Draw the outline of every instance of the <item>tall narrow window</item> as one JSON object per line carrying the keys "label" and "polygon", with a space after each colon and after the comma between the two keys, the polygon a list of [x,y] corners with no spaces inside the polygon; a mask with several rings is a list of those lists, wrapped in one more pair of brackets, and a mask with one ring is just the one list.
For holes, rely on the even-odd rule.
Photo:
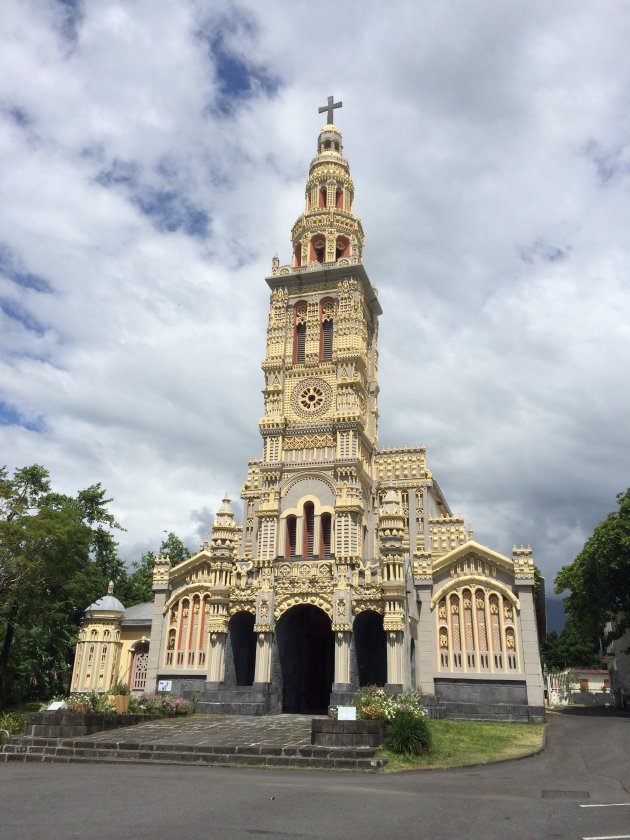
{"label": "tall narrow window", "polygon": [[295,305],[294,312],[295,331],[294,340],[293,359],[294,363],[302,364],[305,360],[306,332],[307,306],[306,302],[300,302]]}
{"label": "tall narrow window", "polygon": [[297,522],[295,516],[289,516],[286,520],[286,542],[285,555],[287,559],[289,559],[296,556],[296,526]]}
{"label": "tall narrow window", "polygon": [[304,516],[303,520],[304,538],[304,544],[303,555],[307,557],[314,557],[314,506],[312,502],[306,502],[304,506]]}
{"label": "tall narrow window", "polygon": [[320,358],[323,360],[331,360],[333,355],[334,314],[335,304],[332,299],[324,299],[320,305],[321,334],[320,339]]}
{"label": "tall narrow window", "polygon": [[320,554],[323,556],[329,556],[331,553],[331,533],[332,529],[331,513],[324,513],[321,517],[321,539],[320,546],[321,544]]}

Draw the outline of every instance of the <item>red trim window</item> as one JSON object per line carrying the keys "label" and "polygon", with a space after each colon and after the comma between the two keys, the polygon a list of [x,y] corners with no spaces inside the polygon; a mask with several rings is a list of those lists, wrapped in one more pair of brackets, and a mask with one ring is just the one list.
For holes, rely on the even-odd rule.
{"label": "red trim window", "polygon": [[334,316],[335,308],[335,301],[331,298],[325,298],[320,301],[320,360],[331,360],[333,355]]}
{"label": "red trim window", "polygon": [[339,236],[336,241],[336,260],[338,260],[342,257],[348,257],[350,254],[350,243],[347,237]]}
{"label": "red trim window", "polygon": [[285,552],[286,560],[296,556],[296,543],[297,521],[296,516],[288,516],[286,520],[286,529]]}
{"label": "red trim window", "polygon": [[331,544],[332,522],[331,513],[322,513],[320,521],[321,525],[320,548],[320,556],[327,556],[331,555]]}
{"label": "red trim window", "polygon": [[295,304],[294,311],[294,335],[293,358],[293,362],[299,364],[303,364],[305,360],[306,330],[307,312],[307,304],[304,300]]}
{"label": "red trim window", "polygon": [[303,556],[311,558],[314,556],[314,506],[313,502],[306,502],[304,505],[303,528]]}

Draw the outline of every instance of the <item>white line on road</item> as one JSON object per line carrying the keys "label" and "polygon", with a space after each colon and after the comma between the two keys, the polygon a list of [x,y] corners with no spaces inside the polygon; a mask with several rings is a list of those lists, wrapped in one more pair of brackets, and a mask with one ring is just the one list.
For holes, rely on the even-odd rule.
{"label": "white line on road", "polygon": [[622,803],[611,803],[589,804],[581,804],[578,806],[584,808],[605,807],[617,807],[630,806],[630,802],[626,802]]}
{"label": "white line on road", "polygon": [[597,836],[585,837],[581,840],[630,840],[630,835],[606,835],[604,836]]}

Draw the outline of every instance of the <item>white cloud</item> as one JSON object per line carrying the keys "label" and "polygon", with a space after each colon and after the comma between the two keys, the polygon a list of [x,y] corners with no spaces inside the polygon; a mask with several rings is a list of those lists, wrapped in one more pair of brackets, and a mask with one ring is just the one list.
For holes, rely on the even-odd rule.
{"label": "white cloud", "polygon": [[[128,531],[120,538],[127,556],[159,544],[164,528],[198,544],[226,487],[237,496],[248,458],[261,452],[258,434],[268,291],[264,281],[274,251],[288,262],[290,228],[302,208],[304,183],[321,121],[316,110],[330,92],[345,102],[338,117],[356,186],[356,207],[367,233],[365,264],[381,299],[381,443],[426,443],[430,465],[454,509],[469,516],[479,538],[506,552],[513,542],[531,542],[547,576],[572,559],[593,526],[614,504],[630,473],[629,393],[626,369],[630,349],[627,217],[630,173],[629,12],[615,3],[535,2],[523,7],[499,3],[350,3],[340,18],[338,4],[323,0],[316,15],[307,3],[255,2],[87,2],[76,15],[66,4],[12,1],[0,20],[0,232],[8,269],[0,274],[0,298],[9,314],[0,315],[0,398],[23,423],[0,425],[0,446],[10,467],[39,461],[50,468],[55,483],[68,492],[100,480],[115,499],[114,509]],[[37,275],[51,291],[19,285],[14,273]]]}

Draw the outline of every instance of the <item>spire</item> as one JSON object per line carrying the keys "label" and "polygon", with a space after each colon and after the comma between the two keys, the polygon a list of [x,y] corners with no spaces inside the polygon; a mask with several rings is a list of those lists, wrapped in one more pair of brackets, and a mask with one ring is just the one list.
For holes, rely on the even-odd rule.
{"label": "spire", "polygon": [[311,162],[305,190],[305,209],[296,222],[291,233],[293,252],[293,268],[315,267],[319,264],[355,264],[360,262],[364,236],[360,220],[353,215],[354,185],[351,178],[348,160],[343,155],[343,139],[340,131],[332,122],[333,109],[341,107],[341,102],[335,103],[332,95],[328,100],[328,105],[318,109],[320,113],[326,112],[328,121],[319,132],[316,155]]}

